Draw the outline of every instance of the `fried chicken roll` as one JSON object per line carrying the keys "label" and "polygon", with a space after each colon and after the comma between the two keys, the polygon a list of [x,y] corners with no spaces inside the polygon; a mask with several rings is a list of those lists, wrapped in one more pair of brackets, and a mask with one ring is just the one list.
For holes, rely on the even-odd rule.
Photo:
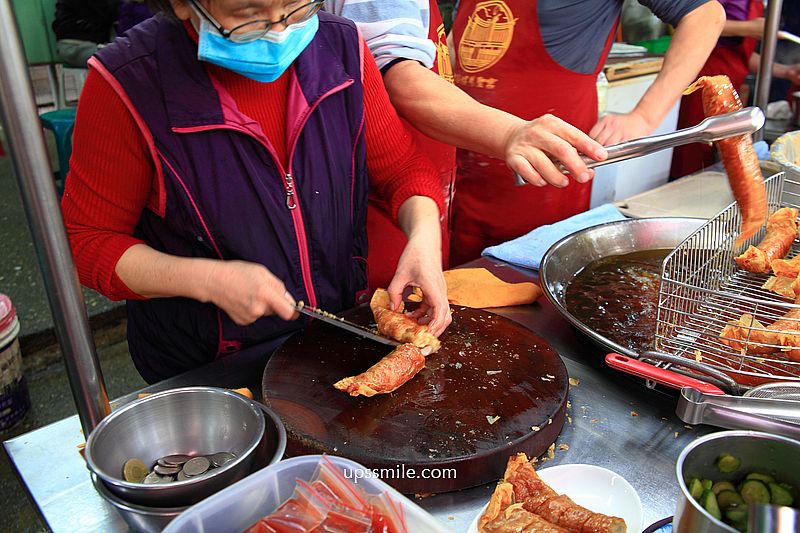
{"label": "fried chicken roll", "polygon": [[[480,531],[490,533],[505,531],[567,531],[577,533],[624,533],[627,528],[624,519],[593,512],[578,505],[566,495],[559,495],[538,476],[523,452],[509,458],[503,482],[499,484],[484,514],[479,521],[479,526],[484,525]],[[502,525],[504,517],[507,523],[527,522],[521,529],[488,529]],[[538,516],[541,521],[534,521],[529,515]],[[521,505],[526,514],[521,514],[517,508]],[[505,513],[501,510],[504,505],[508,506]],[[545,529],[526,529],[540,526]]]}
{"label": "fried chicken roll", "polygon": [[725,344],[744,353],[754,355],[764,355],[774,353],[781,353],[793,361],[800,362],[800,309],[795,308],[790,310],[779,319],[766,327],[759,321],[749,314],[743,314],[738,321],[731,321],[723,329],[720,334],[720,340]]}
{"label": "fried chicken roll", "polygon": [[[765,236],[757,246],[749,246],[745,252],[735,258],[737,265],[747,271],[757,273],[768,273],[773,267],[773,261],[782,259],[789,251],[797,233],[797,226],[796,221],[798,214],[798,209],[785,207],[778,210],[769,217]],[[785,261],[778,266],[778,271],[785,272],[788,266]]]}
{"label": "fried chicken roll", "polygon": [[391,311],[389,293],[384,289],[377,289],[370,302],[370,306],[377,324],[377,329],[381,334],[392,338],[402,343],[410,343],[421,349],[424,355],[428,355],[439,350],[441,346],[440,340],[428,332],[427,326],[419,324],[412,318],[403,313],[403,303],[397,310]]}
{"label": "fried chicken roll", "polygon": [[425,358],[420,349],[412,344],[402,344],[367,370],[359,375],[344,378],[336,383],[334,387],[353,396],[373,396],[377,394],[384,394],[392,392],[413,378],[425,366]]}
{"label": "fried chicken roll", "polygon": [[[744,134],[715,142],[721,156],[733,194],[742,214],[742,224],[736,242],[737,246],[755,234],[763,225],[768,213],[765,185],[750,134]],[[742,109],[742,104],[729,78],[723,75],[717,76],[702,76],[683,93],[688,94],[702,88],[702,96],[704,112],[707,117],[732,112]]]}

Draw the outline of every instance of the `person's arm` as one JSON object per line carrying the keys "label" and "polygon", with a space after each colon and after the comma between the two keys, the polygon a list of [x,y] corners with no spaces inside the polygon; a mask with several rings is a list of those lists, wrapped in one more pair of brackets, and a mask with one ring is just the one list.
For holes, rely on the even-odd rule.
{"label": "person's arm", "polygon": [[447,298],[447,286],[441,270],[441,232],[439,220],[439,210],[435,201],[425,196],[412,196],[402,203],[398,213],[399,224],[408,238],[408,243],[402,253],[395,276],[387,289],[392,300],[392,308],[396,308],[400,302],[400,297],[406,287],[420,287],[423,292],[423,302],[411,316],[421,323],[427,323],[429,330],[433,335],[438,336],[446,329],[452,319]]}
{"label": "person's arm", "polygon": [[726,20],[721,35],[723,37],[746,37],[761,40],[763,35],[765,19],[762,17],[746,20]]}
{"label": "person's arm", "polygon": [[365,56],[364,61],[365,138],[367,149],[367,166],[371,188],[376,195],[388,201],[392,215],[406,235],[408,240],[397,266],[395,275],[388,288],[393,308],[398,307],[405,287],[416,286],[423,290],[423,301],[418,312],[413,317],[427,323],[432,334],[439,336],[449,324],[451,319],[442,269],[440,216],[444,209],[444,198],[437,171],[428,158],[420,153],[390,102],[376,64],[370,56]]}
{"label": "person's arm", "polygon": [[566,186],[569,180],[554,165],[549,156],[561,160],[575,179],[582,182],[592,178],[593,174],[578,156],[578,151],[597,159],[606,158],[605,150],[577,129],[559,119],[549,116],[528,122],[507,113],[482,105],[429,69],[436,57],[436,49],[428,38],[429,17],[424,17],[417,0],[390,1],[386,0],[355,1],[351,0],[326,0],[326,9],[355,21],[365,38],[376,62],[384,73],[384,82],[392,103],[399,114],[422,132],[439,141],[506,160],[509,167],[531,183],[540,186],[550,183],[559,186]]}
{"label": "person's arm", "polygon": [[261,265],[236,261],[178,257],[157,251],[132,235],[148,199],[155,173],[153,164],[143,138],[127,108],[108,83],[95,70],[90,70],[81,98],[74,131],[74,147],[62,206],[66,227],[81,282],[112,299],[135,299],[182,296],[216,304],[240,324],[248,324],[265,315],[274,313],[287,320],[296,316],[283,284]]}
{"label": "person's arm", "polygon": [[393,65],[384,76],[384,82],[393,104],[399,113],[423,133],[445,143],[506,160],[510,168],[534,185],[543,185],[547,182],[559,186],[567,186],[568,180],[551,161],[550,156],[563,162],[575,179],[581,182],[589,180],[593,174],[584,164],[578,153],[586,154],[595,159],[604,159],[607,155],[602,147],[576,128],[556,117],[548,115],[529,121],[479,103],[457,87],[415,62],[407,61]]}
{"label": "person's arm", "polygon": [[[800,64],[790,64],[777,63],[773,63],[772,72],[773,77],[790,81],[793,85],[800,85]],[[749,59],[748,66],[750,72],[757,73],[759,69],[761,58],[760,54],[754,52]]]}
{"label": "person's arm", "polygon": [[369,48],[370,52],[381,70],[394,61],[399,60],[412,60],[431,68],[436,58],[436,47],[428,37],[430,16],[423,12],[419,0],[325,0],[325,7],[327,11],[351,20],[356,23]]}
{"label": "person's arm", "polygon": [[666,54],[662,68],[655,81],[648,89],[632,112],[627,114],[610,114],[603,116],[588,134],[604,145],[609,145],[648,135],[655,130],[703,66],[719,37],[725,20],[725,14],[721,5],[715,0],[711,0],[686,14],[677,26]]}

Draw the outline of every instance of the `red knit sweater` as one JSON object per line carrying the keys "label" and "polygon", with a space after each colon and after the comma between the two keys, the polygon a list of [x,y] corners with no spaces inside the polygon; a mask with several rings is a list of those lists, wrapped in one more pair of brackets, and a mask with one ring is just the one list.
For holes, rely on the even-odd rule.
{"label": "red knit sweater", "polygon": [[[115,272],[116,264],[127,249],[141,241],[133,237],[133,232],[154,188],[155,168],[142,135],[125,105],[109,84],[95,70],[90,70],[79,103],[74,131],[73,150],[62,206],[63,213],[81,283],[113,299],[142,299],[122,282]],[[425,156],[418,153],[411,137],[400,121],[388,98],[378,68],[369,54],[365,54],[364,67],[365,140],[371,191],[388,200],[394,217],[403,202],[414,194],[434,198],[443,213],[444,208],[436,170]],[[208,65],[208,71],[229,91],[241,112],[257,121],[286,168],[286,106],[274,102],[286,102],[289,71],[273,83],[260,83],[221,68]],[[371,262],[382,259],[370,257]]]}

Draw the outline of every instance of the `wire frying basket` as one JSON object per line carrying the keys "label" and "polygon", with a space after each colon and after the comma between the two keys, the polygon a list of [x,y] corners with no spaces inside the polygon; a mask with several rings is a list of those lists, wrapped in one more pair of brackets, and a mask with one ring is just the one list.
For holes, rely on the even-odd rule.
{"label": "wire frying basket", "polygon": [[[724,372],[741,385],[752,386],[775,381],[800,381],[800,305],[763,287],[771,275],[750,273],[739,268],[733,259],[750,244],[755,245],[764,237],[765,228],[748,240],[741,249],[733,250],[741,223],[741,213],[734,202],[684,240],[664,261],[659,296],[655,342],[656,349],[687,361],[687,366],[700,364]],[[765,179],[770,214],[782,207],[800,208],[800,181],[788,178],[784,172],[778,172]],[[795,239],[787,258],[800,254],[800,243]],[[769,328],[779,320],[785,320],[778,323],[779,329]]]}

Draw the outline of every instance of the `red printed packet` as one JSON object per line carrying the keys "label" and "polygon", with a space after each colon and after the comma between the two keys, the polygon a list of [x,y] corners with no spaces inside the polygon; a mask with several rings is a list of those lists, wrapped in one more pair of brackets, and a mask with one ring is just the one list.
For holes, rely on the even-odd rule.
{"label": "red printed packet", "polygon": [[396,503],[385,492],[378,495],[367,495],[368,502],[372,509],[372,533],[407,533],[407,529],[403,515],[402,506]]}
{"label": "red printed packet", "polygon": [[277,533],[295,533],[315,531],[324,521],[329,511],[330,505],[318,497],[316,493],[299,484],[295,489],[293,496],[260,522],[270,527]]}
{"label": "red printed packet", "polygon": [[315,472],[311,479],[312,484],[317,481],[324,483],[328,491],[333,493],[340,502],[353,509],[360,510],[364,509],[367,503],[362,492],[358,490],[352,481],[348,480],[340,470],[330,460],[327,456],[323,456],[319,463]]}
{"label": "red printed packet", "polygon": [[249,528],[245,533],[408,533],[404,518],[402,505],[394,501],[386,492],[378,495],[367,494],[346,476],[327,456],[323,456],[319,462],[313,475],[309,482],[298,479],[292,497],[279,506],[276,510]]}

